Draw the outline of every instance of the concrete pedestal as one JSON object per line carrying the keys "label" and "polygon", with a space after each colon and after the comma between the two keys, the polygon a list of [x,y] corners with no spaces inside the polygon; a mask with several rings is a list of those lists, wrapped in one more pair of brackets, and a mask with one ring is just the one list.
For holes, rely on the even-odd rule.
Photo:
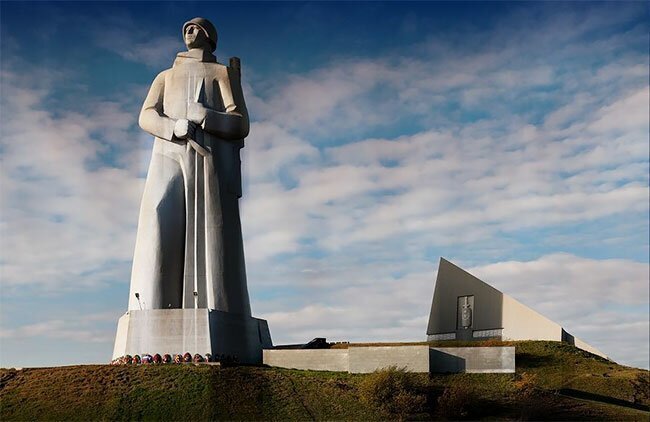
{"label": "concrete pedestal", "polygon": [[273,348],[269,329],[266,320],[225,312],[207,309],[160,309],[156,310],[130,310],[119,319],[113,355],[113,359],[126,355],[158,354],[183,354],[187,352],[193,355],[198,353],[204,356],[209,353],[214,356],[225,355],[237,358],[240,363],[262,364],[262,348]]}

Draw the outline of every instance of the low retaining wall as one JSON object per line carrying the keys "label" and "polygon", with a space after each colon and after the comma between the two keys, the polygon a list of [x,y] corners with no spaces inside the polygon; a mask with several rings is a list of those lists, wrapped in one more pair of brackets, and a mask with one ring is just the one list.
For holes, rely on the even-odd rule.
{"label": "low retaining wall", "polygon": [[272,349],[263,351],[263,363],[270,366],[286,368],[309,370],[342,371],[353,373],[369,373],[376,370],[393,366],[413,372],[456,373],[462,372],[475,373],[515,373],[515,347],[465,347],[431,348],[427,346],[380,346],[378,347],[351,347],[347,349]]}
{"label": "low retaining wall", "polygon": [[284,368],[308,370],[337,371],[348,372],[348,349],[265,349],[263,352],[263,363],[267,365]]}
{"label": "low retaining wall", "polygon": [[429,346],[380,346],[378,347],[352,347],[348,349],[349,353],[349,373],[370,373],[376,370],[393,366],[406,369],[411,372],[416,372],[429,373]]}
{"label": "low retaining wall", "polygon": [[515,373],[515,347],[464,347],[430,348],[430,371],[434,373]]}

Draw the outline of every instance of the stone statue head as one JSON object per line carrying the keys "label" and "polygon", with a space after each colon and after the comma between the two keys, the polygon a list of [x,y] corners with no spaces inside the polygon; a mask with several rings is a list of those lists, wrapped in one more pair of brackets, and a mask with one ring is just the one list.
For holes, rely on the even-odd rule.
{"label": "stone statue head", "polygon": [[183,39],[188,49],[209,47],[212,53],[216,48],[217,38],[217,33],[216,29],[212,23],[206,19],[201,17],[196,17],[187,22],[183,26]]}

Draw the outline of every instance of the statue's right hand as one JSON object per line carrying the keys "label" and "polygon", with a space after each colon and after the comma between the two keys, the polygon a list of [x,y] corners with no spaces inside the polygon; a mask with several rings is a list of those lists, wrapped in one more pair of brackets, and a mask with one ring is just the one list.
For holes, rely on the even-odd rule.
{"label": "statue's right hand", "polygon": [[189,139],[187,138],[193,139],[196,128],[196,124],[186,119],[180,119],[175,122],[174,133],[175,137],[181,139]]}

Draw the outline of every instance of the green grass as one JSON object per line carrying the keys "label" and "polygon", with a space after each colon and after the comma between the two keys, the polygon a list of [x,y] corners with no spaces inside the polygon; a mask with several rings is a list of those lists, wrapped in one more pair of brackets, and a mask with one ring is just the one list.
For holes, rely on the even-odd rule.
{"label": "green grass", "polygon": [[650,406],[649,391],[650,387],[648,371],[623,366],[591,354],[564,343],[552,342],[521,342],[516,345],[516,359],[517,373],[525,372],[537,375],[541,387],[554,390],[565,389],[573,389]]}
{"label": "green grass", "polygon": [[[517,374],[466,374],[444,375],[408,374],[415,382],[408,383],[414,391],[403,392],[395,407],[384,406],[368,397],[368,391],[381,391],[385,398],[385,388],[367,388],[371,382],[388,382],[396,377],[376,377],[343,373],[291,370],[263,367],[219,367],[207,365],[162,365],[118,366],[98,365],[16,370],[0,369],[0,420],[251,420],[381,420],[403,418],[426,420],[445,418],[493,419],[632,420],[649,420],[650,414],[622,404],[650,405],[649,371],[618,365],[564,344],[549,342],[517,342],[516,346]],[[586,393],[588,400],[569,397],[558,393],[568,391]],[[462,402],[463,412],[456,414],[448,412]],[[418,408],[404,409],[404,403],[416,403]]]}
{"label": "green grass", "polygon": [[356,391],[356,380],[346,373],[311,372],[252,367],[217,368],[213,365],[166,365],[118,366],[98,365],[1,371],[1,376],[8,379],[0,392],[0,420],[209,420],[214,419],[236,420],[377,419],[381,417],[377,411],[359,402]]}

